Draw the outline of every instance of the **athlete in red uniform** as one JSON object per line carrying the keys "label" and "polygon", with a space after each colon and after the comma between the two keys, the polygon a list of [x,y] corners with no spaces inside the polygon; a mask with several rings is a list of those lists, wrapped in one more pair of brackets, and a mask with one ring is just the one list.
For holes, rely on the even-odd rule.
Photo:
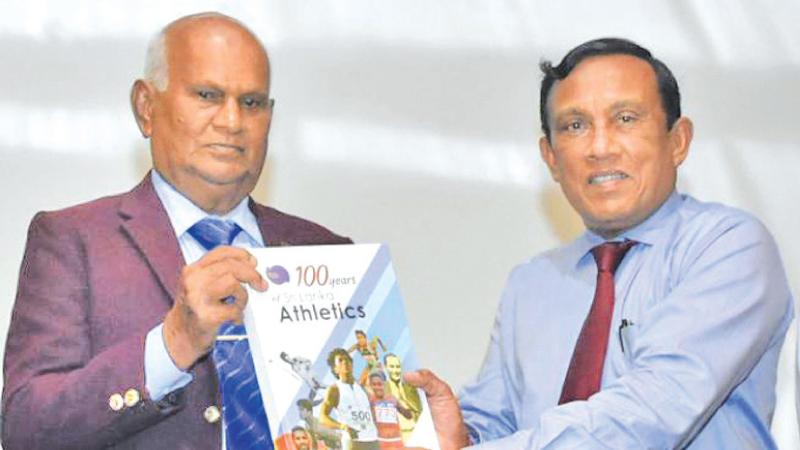
{"label": "athlete in red uniform", "polygon": [[396,398],[385,391],[384,386],[386,379],[385,374],[381,371],[372,371],[369,376],[369,383],[371,390],[370,402],[372,410],[372,414],[378,433],[378,439],[381,450],[403,450],[405,448],[399,423],[399,418],[398,413],[410,419],[414,413],[400,405]]}

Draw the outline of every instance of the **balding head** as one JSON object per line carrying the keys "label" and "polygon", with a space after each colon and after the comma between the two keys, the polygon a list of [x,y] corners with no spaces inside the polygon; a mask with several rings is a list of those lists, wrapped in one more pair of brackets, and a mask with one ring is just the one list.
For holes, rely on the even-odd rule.
{"label": "balding head", "polygon": [[144,74],[143,78],[148,81],[159,91],[164,91],[169,83],[169,69],[170,65],[169,56],[170,45],[186,37],[187,33],[192,33],[207,27],[214,27],[240,33],[243,37],[247,37],[260,49],[264,56],[267,72],[269,71],[269,62],[265,48],[256,35],[244,24],[233,18],[217,12],[205,12],[182,17],[170,23],[160,30],[151,40],[148,46],[145,62]]}
{"label": "balding head", "polygon": [[227,213],[248,195],[256,184],[264,162],[273,107],[269,99],[270,79],[268,58],[263,46],[251,31],[234,19],[213,12],[180,18],[167,26],[155,39],[148,53],[148,72],[144,80],[137,80],[132,88],[131,98],[134,114],[142,134],[149,138],[155,169],[175,188],[206,212],[221,215]]}

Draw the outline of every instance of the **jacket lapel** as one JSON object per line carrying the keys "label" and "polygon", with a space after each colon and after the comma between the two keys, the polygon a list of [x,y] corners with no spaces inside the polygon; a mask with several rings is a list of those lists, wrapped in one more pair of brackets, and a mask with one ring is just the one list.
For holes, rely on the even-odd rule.
{"label": "jacket lapel", "polygon": [[289,234],[285,224],[268,208],[258,204],[251,198],[249,200],[249,208],[256,217],[260,233],[264,242],[267,247],[289,246],[294,245],[288,241]]}
{"label": "jacket lapel", "polygon": [[122,221],[121,227],[141,253],[153,273],[169,296],[174,302],[181,269],[185,263],[176,237],[167,215],[153,187],[149,172],[143,181],[130,192],[122,198],[119,210]]}

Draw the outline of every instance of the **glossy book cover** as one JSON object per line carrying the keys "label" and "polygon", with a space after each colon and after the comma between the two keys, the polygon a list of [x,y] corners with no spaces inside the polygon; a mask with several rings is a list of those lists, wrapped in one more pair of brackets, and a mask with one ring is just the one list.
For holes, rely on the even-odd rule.
{"label": "glossy book cover", "polygon": [[402,382],[403,372],[419,368],[403,304],[388,248],[379,244],[357,244],[264,248],[251,251],[258,260],[258,270],[270,285],[264,293],[250,290],[245,318],[258,381],[276,448],[286,450],[439,449],[424,393]]}

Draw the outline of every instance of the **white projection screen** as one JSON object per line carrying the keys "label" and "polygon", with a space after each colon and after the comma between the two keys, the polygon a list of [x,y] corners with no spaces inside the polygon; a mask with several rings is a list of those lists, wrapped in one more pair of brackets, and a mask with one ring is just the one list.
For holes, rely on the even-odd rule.
{"label": "white projection screen", "polygon": [[[558,61],[568,49],[588,39],[606,36],[626,37],[645,45],[672,68],[682,89],[684,114],[695,120],[695,141],[679,176],[679,189],[701,199],[723,202],[753,212],[770,228],[779,244],[794,293],[800,286],[800,240],[791,237],[800,230],[798,183],[800,147],[795,120],[800,99],[800,1],[675,1],[628,2],[497,0],[414,0],[216,1],[2,0],[0,7],[0,159],[3,219],[0,223],[0,328],[7,330],[28,223],[37,210],[51,210],[131,188],[149,169],[148,142],[139,136],[127,103],[131,82],[141,74],[147,41],[166,22],[185,14],[215,9],[244,21],[263,39],[271,55],[276,106],[267,165],[254,197],[288,212],[309,218],[359,242],[385,242],[391,247],[421,361],[457,388],[475,376],[483,358],[501,289],[512,265],[575,237],[583,228],[538,157],[538,62],[544,58]],[[773,431],[782,449],[800,448],[795,409],[795,326],[791,328],[780,365]]]}

